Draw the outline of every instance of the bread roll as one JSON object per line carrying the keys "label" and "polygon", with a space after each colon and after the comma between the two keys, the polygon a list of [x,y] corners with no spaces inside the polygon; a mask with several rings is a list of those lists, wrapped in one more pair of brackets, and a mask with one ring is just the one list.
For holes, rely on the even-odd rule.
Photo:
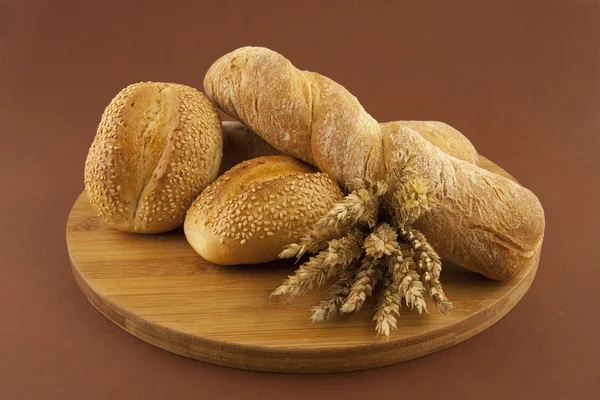
{"label": "bread roll", "polygon": [[318,172],[312,167],[294,158],[285,156],[268,156],[251,159],[235,166],[220,177],[197,198],[188,211],[184,225],[185,234],[189,243],[202,257],[211,262],[225,265],[258,263],[276,260],[278,255],[286,244],[297,242],[311,227],[316,221],[330,210],[343,196],[337,184],[325,174]]}
{"label": "bread roll", "polygon": [[196,89],[178,84],[145,82],[131,85],[121,91],[106,108],[86,160],[84,181],[87,194],[92,206],[101,219],[116,229],[140,233],[156,233],[168,231],[181,226],[187,210],[192,202],[206,186],[216,178],[222,156],[222,129],[218,113],[207,98]]}
{"label": "bread roll", "polygon": [[225,121],[222,123],[223,129],[223,158],[221,164],[219,175],[221,175],[232,167],[246,160],[262,156],[277,155],[282,155],[284,154],[272,146],[263,139],[240,122]]}

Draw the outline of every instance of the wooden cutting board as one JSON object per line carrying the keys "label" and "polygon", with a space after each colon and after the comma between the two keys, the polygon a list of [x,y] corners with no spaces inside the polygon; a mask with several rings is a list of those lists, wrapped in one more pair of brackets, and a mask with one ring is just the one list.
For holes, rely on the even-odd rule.
{"label": "wooden cutting board", "polygon": [[[182,231],[156,235],[143,235],[120,232],[109,227],[95,215],[84,191],[74,204],[67,225],[67,243],[75,279],[88,300],[104,315],[120,327],[144,341],[174,353],[199,360],[231,367],[264,371],[313,373],[359,370],[397,363],[430,354],[461,342],[485,330],[509,312],[523,296],[533,281],[538,266],[539,254],[529,268],[511,282],[495,282],[451,264],[444,264],[441,279],[445,290],[455,307],[450,316],[440,315],[431,303],[429,315],[402,308],[398,327],[389,340],[384,337],[376,337],[372,317],[373,303],[367,303],[357,315],[337,316],[325,323],[312,324],[310,308],[325,295],[324,290],[315,291],[294,299],[290,304],[283,298],[270,298],[269,294],[296,268],[292,262],[280,261],[259,265],[219,266],[203,260],[188,244]],[[481,165],[488,170],[510,177],[504,170],[482,157]]]}

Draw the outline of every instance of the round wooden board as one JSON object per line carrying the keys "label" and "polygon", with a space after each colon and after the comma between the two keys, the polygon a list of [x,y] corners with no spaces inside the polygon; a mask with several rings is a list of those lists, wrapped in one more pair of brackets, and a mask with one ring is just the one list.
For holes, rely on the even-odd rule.
{"label": "round wooden board", "polygon": [[[357,315],[337,316],[325,323],[312,324],[310,307],[324,296],[324,290],[315,291],[294,299],[290,304],[283,298],[270,298],[269,294],[295,269],[294,263],[281,261],[260,265],[218,266],[203,260],[188,244],[182,231],[156,235],[143,235],[120,232],[109,227],[94,214],[84,191],[74,204],[67,225],[67,243],[75,279],[88,300],[104,315],[126,331],[151,344],[180,355],[225,366],[263,371],[311,373],[350,371],[383,366],[412,359],[438,351],[466,340],[489,327],[509,312],[524,295],[534,278],[538,265],[539,253],[532,265],[518,277],[509,282],[496,282],[456,266],[445,264],[442,274],[443,287],[456,308],[449,316],[440,315],[432,305],[428,314],[420,315],[415,311],[402,308],[397,331],[388,339],[376,336],[371,318],[374,304],[368,303]],[[481,166],[489,170],[510,177],[504,170],[482,157]]]}

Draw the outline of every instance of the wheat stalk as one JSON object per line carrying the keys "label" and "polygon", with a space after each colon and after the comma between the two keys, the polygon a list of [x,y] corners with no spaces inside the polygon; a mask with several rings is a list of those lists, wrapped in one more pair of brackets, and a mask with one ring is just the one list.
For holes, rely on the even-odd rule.
{"label": "wheat stalk", "polygon": [[449,301],[444,292],[442,288],[441,282],[427,271],[423,272],[423,281],[430,297],[433,299],[439,312],[445,315],[448,315],[450,311],[454,308],[453,304]]}
{"label": "wheat stalk", "polygon": [[[310,231],[298,243],[287,245],[279,256],[283,258],[300,257],[306,253],[317,254],[300,266],[296,272],[274,291],[272,295],[288,294],[293,297],[313,288],[322,286],[327,279],[339,275],[339,280],[330,287],[327,297],[313,307],[311,321],[316,322],[325,321],[337,313],[358,312],[368,297],[372,295],[378,281],[383,278],[383,285],[373,318],[376,323],[377,334],[389,336],[391,331],[397,328],[397,322],[403,302],[412,309],[416,308],[420,313],[428,312],[424,296],[427,292],[441,313],[447,314],[452,308],[440,284],[441,264],[440,258],[421,232],[412,228],[412,223],[438,204],[438,190],[432,190],[417,176],[414,157],[407,151],[396,154],[388,184],[364,179],[352,179],[345,184],[349,194],[314,225]],[[394,222],[394,228],[388,222]]]}
{"label": "wheat stalk", "polygon": [[431,189],[418,177],[413,178],[397,184],[393,197],[392,203],[395,210],[396,223],[399,227],[403,228],[413,223],[437,204],[437,191]]}
{"label": "wheat stalk", "polygon": [[415,158],[414,154],[407,149],[402,149],[404,150],[394,152],[392,155],[392,179],[397,180],[409,179],[416,176],[415,162]]}
{"label": "wheat stalk", "polygon": [[426,270],[433,274],[438,280],[440,276],[442,267],[440,257],[423,234],[418,230],[411,228],[406,229],[400,229],[400,236],[412,247],[416,254],[415,256],[417,264],[424,270]]}

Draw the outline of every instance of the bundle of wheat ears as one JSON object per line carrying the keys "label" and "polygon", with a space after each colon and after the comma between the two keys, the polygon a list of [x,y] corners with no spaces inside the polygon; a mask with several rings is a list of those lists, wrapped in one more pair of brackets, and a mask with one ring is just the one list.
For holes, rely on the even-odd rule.
{"label": "bundle of wheat ears", "polygon": [[395,167],[388,182],[373,182],[361,179],[354,179],[346,183],[347,196],[316,223],[300,243],[287,245],[279,256],[283,258],[301,257],[307,253],[315,255],[302,265],[273,292],[271,296],[286,295],[293,297],[324,285],[328,279],[338,277],[337,282],[332,285],[326,298],[313,307],[312,322],[321,322],[327,320],[339,311],[343,313],[358,312],[366,300],[381,282],[374,318],[377,334],[389,337],[391,329],[396,329],[402,303],[420,313],[428,311],[424,296],[426,291],[442,314],[447,314],[453,307],[446,297],[440,282],[441,264],[439,257],[422,233],[412,227],[413,222],[426,212],[435,207],[438,201],[438,192],[417,177],[413,165],[413,158],[407,153],[397,153]]}

